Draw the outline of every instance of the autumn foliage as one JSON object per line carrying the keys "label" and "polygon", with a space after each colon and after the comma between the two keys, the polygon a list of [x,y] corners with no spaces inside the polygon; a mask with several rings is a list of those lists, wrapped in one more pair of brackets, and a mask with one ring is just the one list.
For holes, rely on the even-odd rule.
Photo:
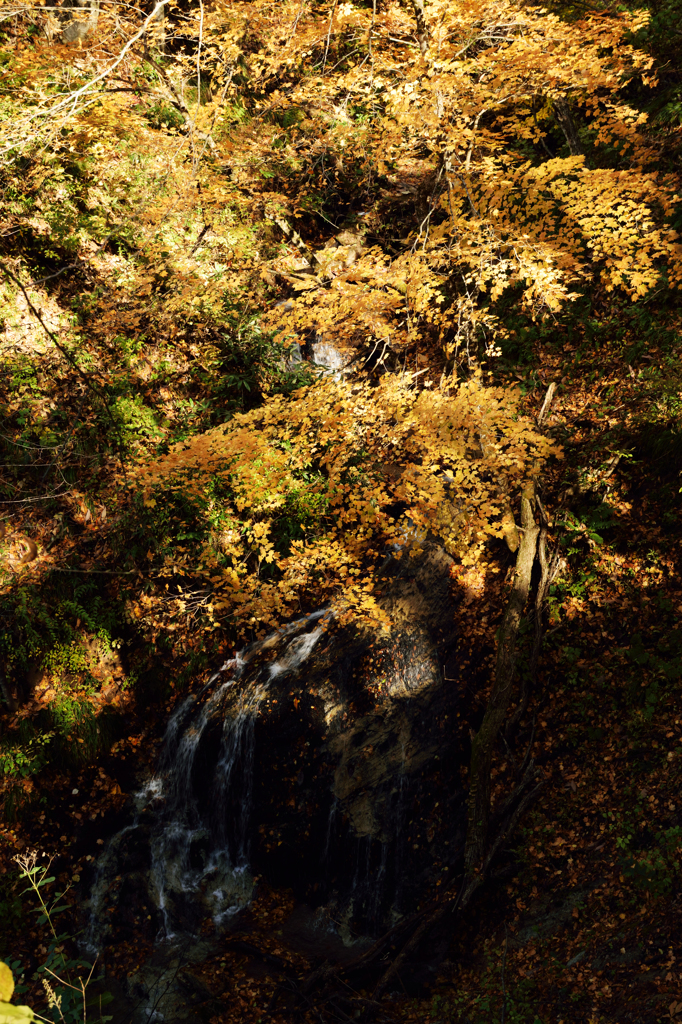
{"label": "autumn foliage", "polygon": [[[450,578],[459,600],[447,685],[462,689],[462,750],[482,720],[515,563],[501,539],[518,543],[519,495],[538,484],[537,524],[557,571],[545,606],[522,625],[512,679],[527,693],[535,725],[495,746],[491,775],[493,804],[514,789],[525,746],[545,774],[551,798],[528,814],[509,886],[503,868],[493,904],[461,939],[462,965],[485,940],[489,967],[453,968],[438,1005],[404,1004],[404,1019],[610,1020],[679,1018],[682,1008],[673,952],[679,839],[679,564],[681,192],[680,0],[608,5],[605,0],[550,0],[546,7],[506,0],[170,0],[156,4],[0,2],[0,498],[0,797],[7,817],[33,809],[31,843],[63,847],[69,871],[99,853],[85,829],[118,812],[177,697],[229,652],[308,609],[332,603],[341,617],[382,623],[387,588],[429,537],[441,541],[456,563]],[[553,938],[521,947],[513,930],[552,916],[567,884],[588,895]],[[664,974],[642,954],[671,948]],[[524,986],[544,977],[542,996],[525,1006]],[[557,389],[541,429],[536,418],[551,382]],[[0,879],[0,920],[14,906]],[[1,834],[11,852],[27,824]],[[611,982],[624,1001],[606,1010]],[[540,661],[530,649],[548,625]],[[132,947],[121,955],[131,968],[141,957]],[[246,1020],[246,1004],[232,1003],[229,1013]]]}
{"label": "autumn foliage", "polygon": [[[470,0],[465,4],[331,3],[215,3],[202,10],[161,4],[168,35],[165,57],[152,14],[141,20],[114,5],[101,7],[97,32],[76,60],[77,78],[72,80],[73,49],[62,44],[55,12],[27,5],[43,40],[16,57],[6,83],[29,81],[18,112],[9,107],[0,140],[4,154],[53,144],[75,154],[98,152],[103,162],[148,131],[150,118],[167,131],[166,165],[173,167],[175,199],[168,203],[164,185],[138,198],[136,294],[163,322],[191,308],[216,317],[225,291],[236,293],[253,279],[253,270],[271,284],[294,284],[291,307],[270,309],[263,321],[288,340],[330,330],[353,349],[368,344],[379,359],[414,346],[440,345],[451,365],[482,352],[494,355],[506,334],[495,304],[507,291],[534,316],[552,315],[584,289],[619,290],[636,300],[664,283],[676,288],[682,277],[682,251],[671,223],[678,200],[675,179],[660,170],[657,146],[647,133],[647,115],[627,103],[626,92],[656,85],[652,57],[634,44],[648,13],[600,12],[569,22],[531,5]],[[213,236],[214,271],[199,266],[169,240],[169,228],[199,211]],[[144,322],[125,282],[113,304],[103,301],[97,330],[136,329]],[[241,224],[256,214],[286,243],[277,254],[259,251]],[[110,29],[128,40],[114,58],[98,44]],[[356,221],[355,245],[335,239],[345,217]],[[50,172],[37,166],[29,171],[36,185]],[[69,95],[53,88],[61,80],[72,83]]]}
{"label": "autumn foliage", "polygon": [[[581,290],[599,283],[607,292],[618,288],[634,299],[650,292],[662,277],[675,288],[682,275],[682,250],[667,220],[678,200],[675,179],[656,171],[657,151],[644,133],[646,117],[622,100],[622,89],[635,78],[650,85],[652,59],[628,42],[646,20],[646,14],[599,15],[570,24],[526,5],[434,2],[425,6],[426,32],[420,54],[406,47],[413,27],[408,6],[389,5],[379,14],[345,3],[329,12],[329,24],[341,37],[368,40],[366,57],[349,57],[328,86],[324,74],[301,81],[286,99],[310,112],[315,89],[326,87],[330,107],[372,111],[371,126],[358,128],[342,115],[329,123],[317,147],[332,149],[336,179],[355,172],[381,183],[383,215],[424,192],[420,222],[390,257],[383,246],[371,249],[345,267],[334,251],[315,268],[325,292],[305,291],[285,317],[269,318],[294,331],[330,329],[350,339],[368,335],[393,347],[437,337],[449,357],[456,358],[480,349],[493,353],[505,331],[493,308],[506,289],[515,289],[520,303],[535,315],[555,313]],[[323,27],[312,20],[301,31],[298,54]],[[555,135],[548,145],[551,127],[559,125],[570,152],[561,156]],[[280,53],[273,42],[267,52],[273,65]],[[276,92],[271,102],[282,104],[284,97]],[[305,191],[296,204],[305,206]]]}
{"label": "autumn foliage", "polygon": [[214,549],[204,552],[204,565],[221,595],[213,609],[248,617],[246,621],[272,623],[297,608],[302,600],[340,597],[347,606],[377,614],[373,593],[378,586],[377,571],[395,558],[417,554],[428,532],[441,540],[448,551],[469,563],[480,556],[490,536],[502,536],[502,516],[526,478],[538,474],[547,456],[560,452],[519,410],[519,393],[512,389],[484,388],[477,378],[459,387],[417,391],[400,375],[386,375],[375,386],[351,384],[328,377],[296,393],[292,401],[276,397],[254,412],[237,415],[228,423],[175,446],[169,454],[142,469],[139,477],[147,488],[180,488],[200,498],[220,525]]}

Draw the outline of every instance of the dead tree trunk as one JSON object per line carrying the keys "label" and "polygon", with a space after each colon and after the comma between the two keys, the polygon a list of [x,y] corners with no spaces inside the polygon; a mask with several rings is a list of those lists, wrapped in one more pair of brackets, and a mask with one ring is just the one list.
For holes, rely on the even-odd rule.
{"label": "dead tree trunk", "polygon": [[495,675],[483,722],[472,743],[467,832],[465,848],[465,872],[467,876],[475,874],[481,867],[488,847],[488,828],[490,815],[491,763],[496,743],[507,714],[513,693],[516,643],[520,623],[528,598],[540,527],[535,523],[534,508],[534,487],[529,486],[521,497],[521,536],[517,555],[514,583],[504,616],[499,635]]}

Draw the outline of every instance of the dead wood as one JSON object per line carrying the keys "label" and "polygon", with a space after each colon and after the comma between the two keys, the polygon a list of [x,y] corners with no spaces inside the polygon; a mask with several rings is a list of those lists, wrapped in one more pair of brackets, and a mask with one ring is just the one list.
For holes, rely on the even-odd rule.
{"label": "dead wood", "polygon": [[530,591],[532,570],[536,559],[537,543],[540,530],[534,519],[535,491],[534,485],[528,485],[521,498],[521,519],[522,533],[517,555],[514,581],[499,633],[495,674],[482,724],[472,743],[467,830],[464,855],[466,874],[472,876],[478,871],[486,855],[490,809],[491,780],[490,769],[495,747],[512,699],[516,662],[516,644],[519,628]]}
{"label": "dead wood", "polygon": [[530,654],[528,671],[521,680],[518,706],[505,724],[503,738],[507,746],[512,743],[521,720],[527,711],[530,699],[536,686],[539,660],[545,633],[545,615],[550,588],[558,573],[560,565],[560,549],[557,545],[548,557],[547,545],[549,523],[540,499],[536,494],[536,503],[540,525],[540,530],[537,545],[537,559],[540,569],[540,578],[537,585],[533,614],[534,636]]}
{"label": "dead wood", "polygon": [[543,404],[537,418],[537,422],[538,426],[542,426],[551,406],[556,389],[556,385],[553,381],[548,387]]}

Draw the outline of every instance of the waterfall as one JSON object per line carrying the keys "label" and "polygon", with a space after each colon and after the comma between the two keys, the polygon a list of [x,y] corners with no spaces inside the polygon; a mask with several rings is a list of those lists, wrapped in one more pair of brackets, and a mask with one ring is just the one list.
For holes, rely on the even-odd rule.
{"label": "waterfall", "polygon": [[341,920],[360,922],[362,928],[371,933],[381,929],[385,921],[396,922],[403,913],[404,875],[408,869],[406,824],[409,812],[411,795],[409,778],[405,775],[403,762],[398,780],[389,780],[374,793],[377,805],[382,804],[383,829],[376,835],[357,834],[350,823],[344,820],[339,812],[339,802],[335,796],[330,809],[322,861],[328,900],[333,905],[335,913]]}
{"label": "waterfall", "polygon": [[[135,831],[144,828],[149,834],[151,895],[162,919],[158,940],[172,940],[202,908],[219,926],[249,903],[254,885],[249,868],[249,826],[252,807],[255,721],[271,681],[298,669],[311,654],[333,615],[328,609],[322,609],[285,626],[242,650],[215,672],[198,694],[186,698],[173,713],[166,728],[158,770],[134,796],[134,821],[111,839],[98,863],[90,900],[90,919],[84,946],[92,955],[101,948],[104,938],[104,904],[115,883],[120,860]],[[227,713],[226,705],[245,670],[257,655],[274,647],[293,634],[297,633],[275,660],[261,666],[248,680]],[[222,719],[216,764],[207,766],[203,747]]]}
{"label": "waterfall", "polygon": [[[255,870],[275,886],[291,887],[302,904],[325,911],[344,943],[378,933],[412,908],[420,890],[433,877],[433,864],[459,849],[464,794],[453,794],[457,811],[447,822],[435,810],[447,711],[460,697],[443,686],[439,660],[428,633],[419,625],[383,636],[341,621],[330,637],[331,610],[323,609],[288,624],[237,652],[202,687],[179,702],[168,721],[156,768],[134,794],[131,817],[107,845],[96,866],[85,945],[90,956],[102,949],[109,935],[121,942],[138,935],[157,942],[195,940],[210,920],[221,930],[252,900]],[[434,839],[438,828],[456,841]],[[417,817],[432,821],[428,829],[417,826]]]}

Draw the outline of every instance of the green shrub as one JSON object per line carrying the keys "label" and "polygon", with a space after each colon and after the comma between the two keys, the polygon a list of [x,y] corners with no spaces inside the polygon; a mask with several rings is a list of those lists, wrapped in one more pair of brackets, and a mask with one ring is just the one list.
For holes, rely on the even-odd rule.
{"label": "green shrub", "polygon": [[145,114],[146,119],[152,127],[159,129],[163,128],[180,129],[185,123],[185,117],[179,110],[167,103],[159,102],[148,108]]}

